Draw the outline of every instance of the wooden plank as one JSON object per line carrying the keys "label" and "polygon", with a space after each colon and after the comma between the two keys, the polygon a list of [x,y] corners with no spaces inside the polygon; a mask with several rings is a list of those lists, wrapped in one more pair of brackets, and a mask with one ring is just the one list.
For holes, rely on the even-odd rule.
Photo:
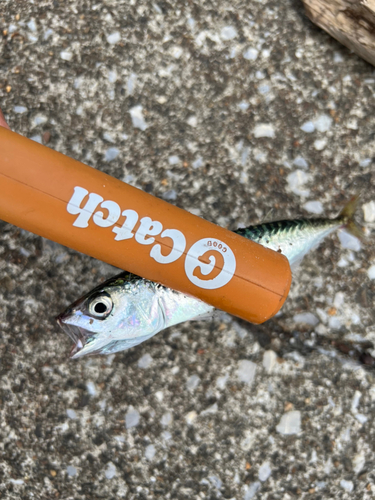
{"label": "wooden plank", "polygon": [[375,66],[375,0],[302,0],[304,4],[308,17],[317,25],[326,31],[344,45]]}

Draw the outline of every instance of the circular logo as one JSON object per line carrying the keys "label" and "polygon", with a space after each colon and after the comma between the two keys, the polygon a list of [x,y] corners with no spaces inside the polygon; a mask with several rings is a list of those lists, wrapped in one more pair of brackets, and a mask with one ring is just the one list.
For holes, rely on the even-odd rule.
{"label": "circular logo", "polygon": [[[236,260],[233,252],[227,244],[215,238],[205,238],[194,243],[187,253],[185,261],[185,271],[188,278],[192,283],[201,288],[206,289],[216,289],[224,286],[230,281],[234,274],[236,267]],[[223,260],[223,265],[219,273],[213,279],[202,279],[194,274],[198,269],[203,276],[209,276],[211,273],[214,274],[215,268],[219,269],[216,263],[217,259],[211,254],[208,258],[208,264],[198,259],[208,252],[220,252]]]}

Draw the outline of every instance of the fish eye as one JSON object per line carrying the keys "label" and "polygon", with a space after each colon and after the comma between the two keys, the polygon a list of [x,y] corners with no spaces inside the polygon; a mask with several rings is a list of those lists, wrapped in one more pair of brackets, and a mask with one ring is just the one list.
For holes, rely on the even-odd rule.
{"label": "fish eye", "polygon": [[113,306],[113,302],[111,298],[107,295],[102,294],[94,297],[89,302],[88,309],[91,315],[99,319],[104,319],[109,315],[112,310]]}

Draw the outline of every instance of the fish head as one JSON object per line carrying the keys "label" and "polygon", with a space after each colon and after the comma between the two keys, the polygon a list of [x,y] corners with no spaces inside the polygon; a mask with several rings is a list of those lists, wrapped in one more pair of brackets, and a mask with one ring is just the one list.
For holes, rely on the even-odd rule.
{"label": "fish head", "polygon": [[72,304],[55,319],[63,330],[75,342],[69,357],[74,359],[89,354],[109,354],[130,348],[142,342],[164,328],[163,315],[156,291],[156,284],[125,273],[105,282]]}

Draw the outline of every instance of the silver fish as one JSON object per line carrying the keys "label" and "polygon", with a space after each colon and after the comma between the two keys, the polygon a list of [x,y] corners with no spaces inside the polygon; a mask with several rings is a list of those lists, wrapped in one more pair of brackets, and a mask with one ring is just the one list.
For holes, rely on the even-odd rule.
{"label": "silver fish", "polygon": [[[126,272],[105,282],[71,305],[57,317],[58,323],[74,342],[71,357],[76,358],[89,354],[109,354],[128,349],[141,343],[168,327],[186,321],[212,315],[214,308],[200,300],[138,276]],[[358,199],[356,196],[347,204],[339,215],[333,219],[318,218],[275,221],[237,230],[236,233],[272,249],[284,254],[292,265],[299,261],[313,248],[317,246],[329,234],[339,228],[345,228],[357,237],[361,237],[362,233],[353,218]]]}
{"label": "silver fish", "polygon": [[354,214],[356,210],[359,198],[358,194],[348,202],[338,216],[332,219],[326,218],[311,218],[288,220],[283,220],[265,223],[238,230],[235,232],[245,237],[266,247],[284,254],[288,259],[291,266],[292,267],[299,263],[310,250],[317,248],[324,238],[333,232],[340,228],[344,228],[359,239],[363,239],[363,233],[361,229],[354,220]]}
{"label": "silver fish", "polygon": [[213,307],[196,298],[188,296],[164,286],[126,272],[108,280],[67,308],[57,319],[59,324],[67,334],[71,337],[75,344],[71,353],[71,358],[77,358],[86,354],[108,354],[124,350],[140,344],[165,328],[185,321],[204,316],[213,311]]}

